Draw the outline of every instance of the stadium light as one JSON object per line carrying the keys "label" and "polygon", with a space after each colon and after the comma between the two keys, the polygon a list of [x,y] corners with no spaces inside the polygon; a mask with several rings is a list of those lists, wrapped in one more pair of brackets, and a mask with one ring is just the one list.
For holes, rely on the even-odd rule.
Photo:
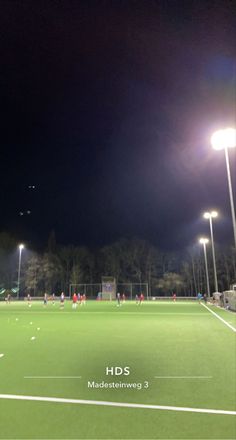
{"label": "stadium light", "polygon": [[213,228],[213,224],[212,219],[217,217],[218,216],[218,212],[216,211],[212,211],[210,212],[205,212],[203,215],[204,218],[209,220],[211,237],[212,250],[213,262],[214,276],[215,292],[218,292],[218,287],[217,272],[216,267],[215,250],[214,245]]}
{"label": "stadium light", "polygon": [[18,246],[19,250],[19,256],[18,271],[18,281],[17,286],[18,284],[18,290],[17,297],[19,300],[20,286],[20,280],[21,264],[21,257],[22,251],[24,248],[24,244],[21,244]]}
{"label": "stadium light", "polygon": [[233,227],[234,239],[235,249],[236,247],[236,224],[234,204],[232,186],[230,170],[229,161],[228,149],[236,147],[236,129],[232,128],[227,128],[225,129],[216,131],[211,138],[211,143],[214,150],[220,150],[224,149],[225,153],[226,164],[228,180],[229,192],[232,219]]}
{"label": "stadium light", "polygon": [[206,272],[206,276],[207,288],[208,298],[210,298],[210,289],[209,282],[208,265],[207,261],[206,244],[210,241],[206,238],[203,238],[203,237],[199,239],[200,244],[204,245],[203,246],[204,252],[205,268]]}

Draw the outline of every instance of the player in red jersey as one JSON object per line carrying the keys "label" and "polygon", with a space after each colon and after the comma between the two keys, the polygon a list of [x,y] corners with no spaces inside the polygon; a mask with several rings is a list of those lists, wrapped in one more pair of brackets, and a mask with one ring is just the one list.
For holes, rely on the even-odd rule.
{"label": "player in red jersey", "polygon": [[72,299],[72,308],[75,309],[77,308],[77,297],[76,293],[74,293]]}
{"label": "player in red jersey", "polygon": [[142,304],[144,300],[144,296],[142,292],[140,295],[139,301],[139,305],[141,305]]}
{"label": "player in red jersey", "polygon": [[172,298],[175,303],[176,300],[176,293],[173,293]]}

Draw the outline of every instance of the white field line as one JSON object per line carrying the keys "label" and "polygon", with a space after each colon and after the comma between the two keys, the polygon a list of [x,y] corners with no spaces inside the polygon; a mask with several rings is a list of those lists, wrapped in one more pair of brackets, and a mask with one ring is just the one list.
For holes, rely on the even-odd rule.
{"label": "white field line", "polygon": [[153,376],[157,379],[212,379],[212,376]]}
{"label": "white field line", "polygon": [[81,376],[24,376],[24,379],[80,379],[83,377]]}
{"label": "white field line", "polygon": [[235,332],[236,332],[236,328],[234,327],[226,321],[223,318],[213,311],[208,307],[205,304],[201,303],[203,307],[204,307],[217,318],[220,320],[227,326],[232,330]]}
{"label": "white field line", "polygon": [[[209,314],[204,312],[188,313],[190,312],[124,312],[119,311],[115,312],[114,310],[114,313],[117,317],[117,313],[119,315],[140,315],[138,316],[145,315],[190,315],[195,316],[193,315],[200,316],[198,315],[205,316],[209,316]],[[74,316],[78,315],[69,311],[58,312],[56,311],[46,311],[48,312],[34,310],[36,311],[33,311],[33,314],[41,314],[45,315],[51,314],[55,315],[58,314],[62,315],[66,314],[70,314]],[[85,311],[83,310],[82,312],[78,312],[79,315],[89,314],[93,315],[94,314],[103,314],[108,315],[109,311]],[[29,312],[21,311],[20,310],[19,314],[26,314]]]}
{"label": "white field line", "polygon": [[86,400],[62,398],[48,397],[34,396],[16,395],[0,394],[0,399],[21,400],[26,401],[37,401],[57,403],[81,404],[86,405],[106,406],[111,407],[123,407],[134,408],[151,409],[173,411],[187,412],[202,413],[214,414],[231,415],[236,415],[236,411],[227,410],[211,409],[196,408],[182,407],[169,406],[155,405],[144,404],[115,402],[105,401]]}

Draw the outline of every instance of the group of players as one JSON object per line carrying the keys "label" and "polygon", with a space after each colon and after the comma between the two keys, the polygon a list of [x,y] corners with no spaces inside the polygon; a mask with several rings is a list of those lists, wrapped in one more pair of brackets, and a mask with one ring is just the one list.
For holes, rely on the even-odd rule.
{"label": "group of players", "polygon": [[[119,307],[123,304],[125,303],[126,299],[126,297],[124,293],[121,295],[118,291],[117,296],[117,306]],[[142,292],[140,295],[136,294],[135,299],[137,305],[141,305],[142,304],[144,300],[144,296]]]}
{"label": "group of players", "polygon": [[[75,292],[72,296],[72,309],[76,309],[78,305],[85,305],[86,303],[86,296],[87,295],[78,293],[77,295]],[[49,295],[46,293],[44,293],[43,300],[43,307],[47,307],[49,300],[53,306],[54,305],[55,305],[57,298],[55,294]],[[120,306],[125,303],[126,299],[125,292],[121,295],[118,291],[117,296],[117,306]],[[137,305],[141,305],[144,300],[144,296],[142,292],[139,296],[136,293],[135,300]],[[63,291],[60,296],[60,308],[64,308],[65,300],[65,295]],[[26,298],[27,300],[28,307],[32,307],[32,298],[30,294],[28,293]],[[10,304],[11,298],[9,294],[6,298],[6,302]]]}
{"label": "group of players", "polygon": [[[75,309],[80,305],[85,305],[86,303],[86,296],[87,295],[78,293],[78,294],[74,293],[72,296],[72,308]],[[46,307],[48,303],[49,299],[50,300],[52,305],[55,305],[56,297],[54,293],[50,296],[46,293],[45,292],[43,299],[43,303],[44,307]],[[124,293],[121,295],[118,291],[117,296],[117,306],[120,306],[125,303],[126,299],[126,297]],[[144,300],[144,296],[142,292],[139,296],[136,293],[135,300],[137,305],[141,305]],[[65,295],[63,291],[60,296],[60,308],[64,308],[65,300]],[[30,295],[28,293],[27,298],[28,306],[31,307],[32,303],[32,299]]]}
{"label": "group of players", "polygon": [[[77,308],[77,305],[82,305],[86,304],[86,296],[87,295],[78,293],[79,294],[74,293],[72,297],[72,308]],[[51,301],[51,305],[55,305],[57,298],[54,293],[51,295],[46,294],[48,293],[44,293],[43,300],[43,306],[46,307],[47,307],[48,303],[48,301]],[[63,291],[60,296],[60,308],[62,308],[63,310],[65,303],[65,295]],[[29,307],[31,307],[32,303],[32,299],[30,294],[28,294],[27,297],[27,302]]]}
{"label": "group of players", "polygon": [[86,303],[86,295],[84,294],[77,293],[79,294],[74,293],[72,297],[72,308],[75,309],[76,309],[78,305],[85,305]]}

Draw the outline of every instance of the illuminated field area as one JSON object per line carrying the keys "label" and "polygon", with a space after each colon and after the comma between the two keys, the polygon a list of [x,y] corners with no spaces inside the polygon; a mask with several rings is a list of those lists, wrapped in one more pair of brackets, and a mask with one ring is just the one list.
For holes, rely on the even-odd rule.
{"label": "illuminated field area", "polygon": [[[173,303],[155,302],[145,303],[141,306],[128,302],[119,307],[114,303],[90,302],[73,311],[71,303],[67,302],[64,310],[60,310],[59,304],[43,306],[41,302],[33,303],[31,309],[24,303],[0,304],[0,410],[1,418],[0,439],[191,439],[232,439],[236,437],[236,379],[235,375],[236,367],[236,318],[234,314],[211,306],[207,308],[200,304],[191,302]],[[106,367],[110,369],[118,366],[117,375],[106,374]],[[126,366],[126,375],[120,374]],[[137,403],[137,407],[124,406]],[[211,310],[224,320],[212,314]],[[111,406],[118,402],[121,406]],[[50,401],[52,397],[59,400]],[[38,397],[36,401],[30,399]]]}

